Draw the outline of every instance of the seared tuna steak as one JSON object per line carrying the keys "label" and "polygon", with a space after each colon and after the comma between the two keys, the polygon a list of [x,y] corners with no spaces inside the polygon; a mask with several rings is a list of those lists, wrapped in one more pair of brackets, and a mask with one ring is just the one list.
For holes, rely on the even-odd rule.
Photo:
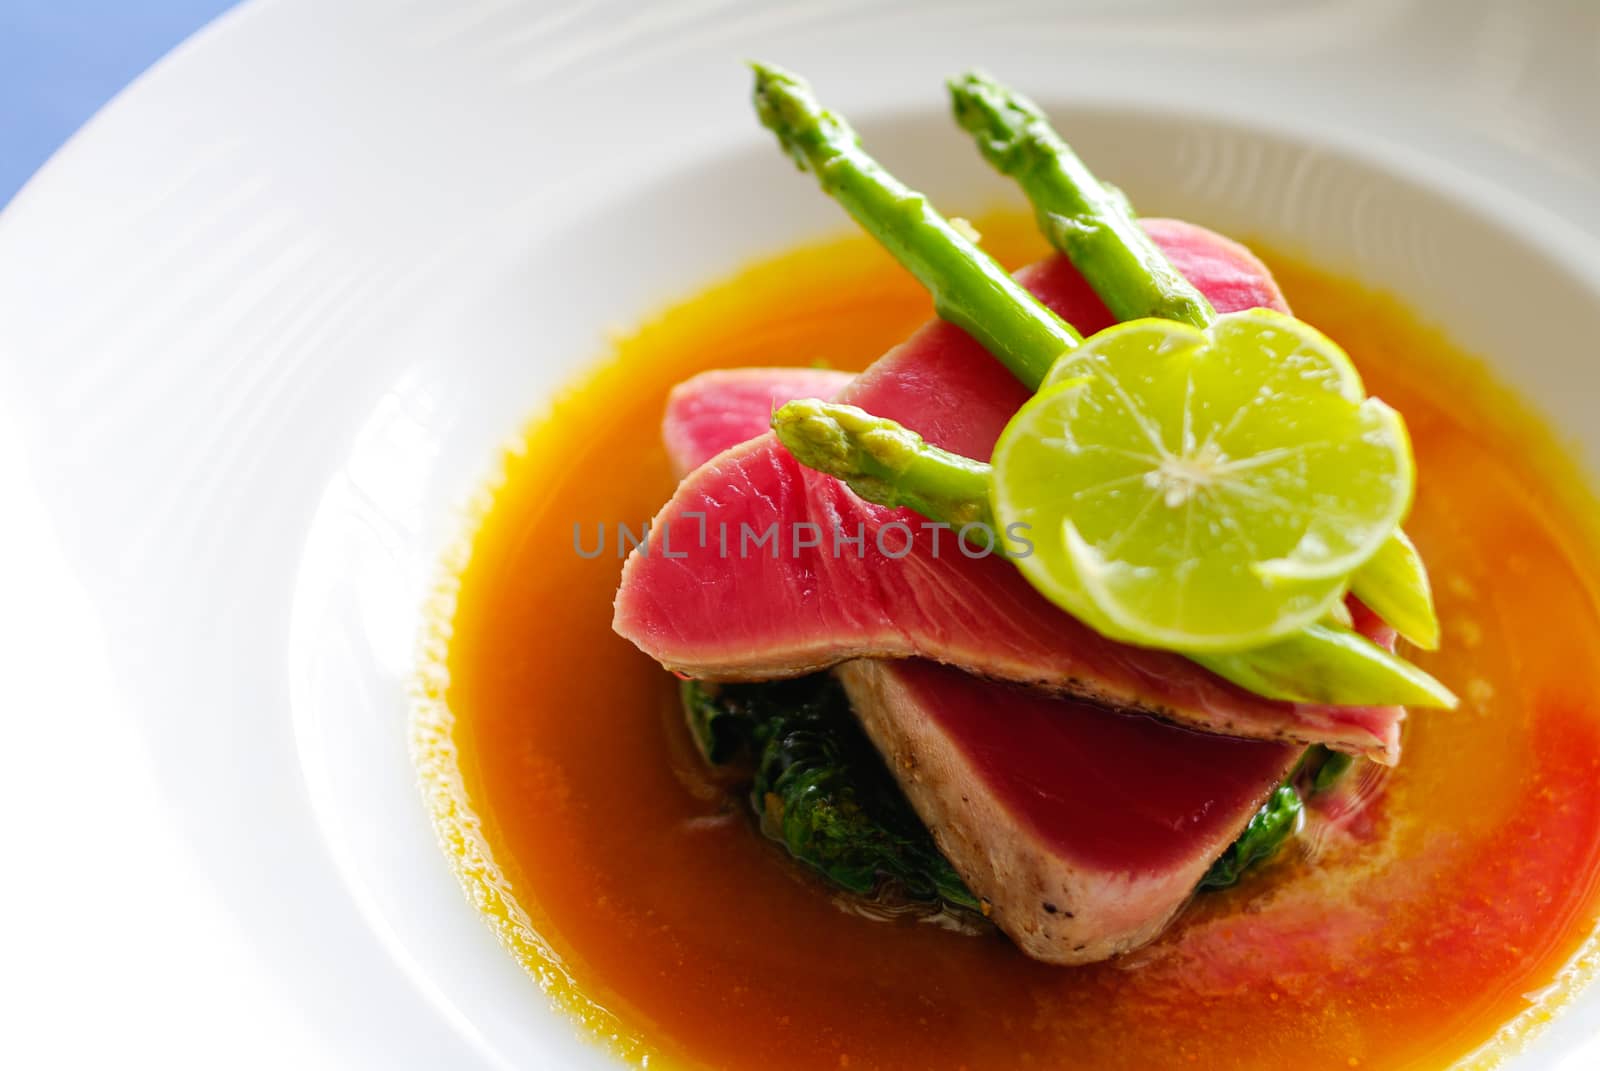
{"label": "seared tuna steak", "polygon": [[[648,542],[627,561],[615,606],[614,629],[671,670],[706,679],[755,680],[800,675],[856,658],[924,657],[972,672],[1153,714],[1211,732],[1323,744],[1392,764],[1398,754],[1399,707],[1326,707],[1270,701],[1238,689],[1175,654],[1113,643],[1040,597],[1010,563],[997,556],[970,558],[968,545],[912,513],[864,503],[838,481],[799,466],[771,435],[725,450],[689,475],[653,522]],[[1027,395],[1024,388],[957,326],[935,322],[883,357],[837,397],[905,424],[941,446],[974,457],[988,457],[1000,429]],[[1151,221],[1147,226],[1169,257],[1222,310],[1284,304],[1268,272],[1247,250],[1198,227],[1172,221]],[[1108,325],[1109,314],[1066,260],[1054,256],[1020,274],[1023,283],[1085,333]]]}

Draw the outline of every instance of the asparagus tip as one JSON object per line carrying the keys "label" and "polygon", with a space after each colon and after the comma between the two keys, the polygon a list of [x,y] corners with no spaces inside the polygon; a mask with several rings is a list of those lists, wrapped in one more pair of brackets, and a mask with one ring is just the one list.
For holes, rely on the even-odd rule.
{"label": "asparagus tip", "polygon": [[807,169],[808,161],[802,137],[814,135],[824,122],[839,122],[831,114],[824,111],[813,96],[808,83],[802,78],[778,66],[749,60],[754,76],[753,102],[760,122],[777,136],[781,146],[803,171]]}
{"label": "asparagus tip", "polygon": [[758,92],[765,84],[783,81],[798,81],[797,76],[777,65],[754,59],[747,59],[746,64],[755,75]]}
{"label": "asparagus tip", "polygon": [[892,472],[902,470],[922,444],[920,437],[891,421],[876,417],[856,407],[814,399],[800,399],[786,404],[774,413],[771,424],[779,440],[798,461],[807,467],[844,480],[859,480],[869,473]]}
{"label": "asparagus tip", "polygon": [[1026,143],[1047,133],[1044,114],[1031,100],[1006,88],[984,72],[974,69],[948,80],[952,112],[958,124],[977,139],[980,150],[993,166],[1008,174],[1032,159]]}
{"label": "asparagus tip", "polygon": [[851,454],[849,439],[844,429],[828,412],[829,406],[817,399],[800,399],[785,404],[772,415],[771,425],[779,441],[802,465],[831,475],[840,476],[849,470]]}

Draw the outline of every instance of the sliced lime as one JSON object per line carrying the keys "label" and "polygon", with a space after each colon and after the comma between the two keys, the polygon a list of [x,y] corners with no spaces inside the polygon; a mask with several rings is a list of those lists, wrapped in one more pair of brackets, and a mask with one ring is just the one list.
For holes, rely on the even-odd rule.
{"label": "sliced lime", "polygon": [[1017,564],[1046,596],[1102,632],[1128,642],[1177,650],[1220,652],[1243,650],[1279,640],[1326,615],[1346,589],[1350,574],[1369,559],[1398,526],[1411,502],[1415,471],[1403,422],[1391,408],[1365,395],[1354,367],[1338,345],[1305,324],[1266,309],[1224,315],[1205,330],[1163,320],[1132,321],[1102,331],[1055,364],[1042,391],[1020,409],[1001,435],[994,451],[993,505],[1000,524],[1025,524],[1035,549]]}

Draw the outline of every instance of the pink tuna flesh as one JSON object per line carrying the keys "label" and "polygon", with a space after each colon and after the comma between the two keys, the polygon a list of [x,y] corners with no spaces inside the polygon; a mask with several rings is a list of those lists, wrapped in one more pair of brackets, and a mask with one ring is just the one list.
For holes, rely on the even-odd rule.
{"label": "pink tuna flesh", "polygon": [[686,474],[725,449],[759,437],[769,431],[771,415],[786,402],[804,398],[832,398],[855,378],[850,373],[804,368],[739,368],[704,372],[679,385],[669,394],[662,432],[668,454],[680,475]]}
{"label": "pink tuna flesh", "polygon": [[[951,533],[929,529],[918,515],[865,503],[838,481],[802,467],[769,434],[718,454],[686,477],[652,523],[649,541],[626,562],[615,606],[614,629],[670,670],[712,680],[755,680],[800,675],[856,658],[923,657],[973,672],[1164,717],[1208,732],[1327,745],[1390,764],[1398,758],[1400,707],[1319,707],[1264,700],[1224,682],[1177,655],[1114,643],[1087,628],[1036,593],[1013,566],[999,557],[969,558]],[[962,330],[936,321],[890,352],[843,389],[838,398],[907,425],[941,446],[973,457],[988,457],[1000,430],[1028,392]],[[1253,305],[1284,306],[1270,273],[1245,249],[1204,229],[1175,221],[1148,221],[1146,227],[1176,265],[1224,312]],[[1054,256],[1018,274],[1040,299],[1087,334],[1109,324],[1107,311],[1065,259]]]}

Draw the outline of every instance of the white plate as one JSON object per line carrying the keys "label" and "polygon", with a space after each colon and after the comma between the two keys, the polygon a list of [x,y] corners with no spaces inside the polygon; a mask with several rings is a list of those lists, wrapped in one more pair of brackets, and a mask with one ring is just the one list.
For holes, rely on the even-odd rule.
{"label": "white plate", "polygon": [[[7,1042],[70,1057],[143,1038],[183,1061],[303,1065],[315,1055],[347,1067],[604,1066],[602,1058],[551,1012],[462,898],[432,838],[406,752],[406,698],[422,600],[467,497],[542,397],[603,348],[603,335],[765,250],[843,226],[836,210],[784,167],[749,113],[743,56],[767,57],[805,72],[860,123],[885,160],[952,209],[975,210],[1009,196],[939,114],[942,76],[977,62],[1030,89],[1057,112],[1086,156],[1146,208],[1317,250],[1320,260],[1397,291],[1491,358],[1553,418],[1592,467],[1599,461],[1600,329],[1600,6],[1374,0],[1048,3],[589,4],[257,0],[206,31],[109,106],[0,216],[0,463],[13,676],[14,807],[32,807],[22,838],[42,878],[7,895],[6,971],[37,1010]],[[1594,1066],[1600,995],[1589,993],[1516,1066]]]}

